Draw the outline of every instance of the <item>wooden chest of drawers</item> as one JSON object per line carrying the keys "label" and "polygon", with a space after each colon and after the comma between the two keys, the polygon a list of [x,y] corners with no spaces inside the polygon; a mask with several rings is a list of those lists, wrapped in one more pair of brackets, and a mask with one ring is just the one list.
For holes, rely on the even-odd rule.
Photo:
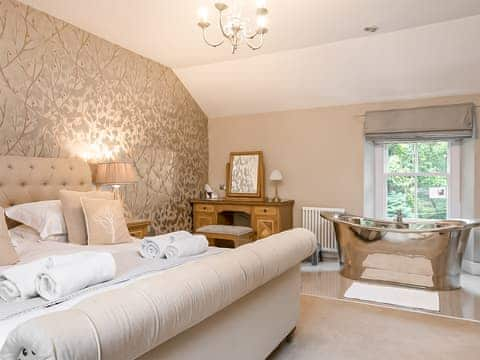
{"label": "wooden chest of drawers", "polygon": [[203,226],[217,224],[250,226],[255,232],[257,239],[263,238],[282,231],[287,230],[292,228],[293,216],[293,209],[294,201],[290,200],[278,202],[252,201],[225,199],[218,199],[214,200],[192,200],[193,208],[194,231]]}

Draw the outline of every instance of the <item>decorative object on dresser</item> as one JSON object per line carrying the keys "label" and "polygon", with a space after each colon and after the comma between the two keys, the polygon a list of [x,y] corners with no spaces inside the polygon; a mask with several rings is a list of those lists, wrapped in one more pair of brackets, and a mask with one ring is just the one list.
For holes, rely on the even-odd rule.
{"label": "decorative object on dresser", "polygon": [[263,152],[259,151],[251,151],[247,152],[234,152],[230,153],[230,161],[227,165],[227,198],[244,199],[262,201],[264,200],[264,189],[265,185],[263,159]]}
{"label": "decorative object on dresser", "polygon": [[210,199],[217,199],[218,197],[218,195],[217,195],[209,184],[205,184],[204,189],[204,190],[200,195],[201,198]]}
{"label": "decorative object on dresser", "polygon": [[197,232],[200,228],[210,225],[222,225],[245,226],[252,228],[254,232],[254,239],[260,239],[292,228],[293,210],[294,200],[285,200],[277,202],[272,202],[253,200],[248,201],[244,200],[231,199],[201,200],[192,200],[194,212],[194,231]]}
{"label": "decorative object on dresser", "polygon": [[142,239],[146,236],[149,235],[150,231],[149,228],[151,224],[151,221],[147,219],[127,219],[127,227],[131,236]]}
{"label": "decorative object on dresser", "polygon": [[119,189],[121,185],[126,185],[133,184],[138,182],[138,177],[135,168],[131,162],[125,162],[127,161],[120,162],[115,162],[101,163],[97,164],[95,181],[97,186],[106,185],[111,185],[113,189],[114,195],[114,199],[119,199]]}
{"label": "decorative object on dresser", "polygon": [[282,173],[278,170],[274,169],[270,175],[270,181],[272,181],[274,183],[275,187],[275,195],[272,201],[277,202],[281,201],[281,200],[278,195],[278,185],[283,179]]}

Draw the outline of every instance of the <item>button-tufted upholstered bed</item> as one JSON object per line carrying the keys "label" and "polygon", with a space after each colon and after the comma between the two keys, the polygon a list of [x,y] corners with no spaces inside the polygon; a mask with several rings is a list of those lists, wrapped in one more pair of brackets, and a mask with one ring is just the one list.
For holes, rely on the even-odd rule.
{"label": "button-tufted upholstered bed", "polygon": [[[313,234],[305,230],[295,229],[216,255],[196,260],[174,268],[132,281],[121,287],[93,294],[70,307],[36,317],[18,325],[8,336],[0,354],[0,359],[74,359],[99,360],[144,359],[265,359],[295,327],[299,314],[300,280],[299,263],[313,252],[315,245]],[[90,190],[93,186],[89,165],[78,159],[50,159],[19,157],[0,157],[0,206],[43,200],[57,199],[59,189]]]}

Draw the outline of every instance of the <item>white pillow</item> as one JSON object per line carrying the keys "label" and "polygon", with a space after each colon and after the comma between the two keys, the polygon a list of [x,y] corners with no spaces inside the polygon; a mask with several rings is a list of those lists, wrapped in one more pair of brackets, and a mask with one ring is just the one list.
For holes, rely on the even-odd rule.
{"label": "white pillow", "polygon": [[49,236],[56,235],[65,235],[67,232],[60,200],[52,200],[48,201],[42,201],[17,205],[5,209],[6,216],[11,219],[26,225],[32,228],[38,232],[42,240],[46,240]]}
{"label": "white pillow", "polygon": [[[14,245],[18,245],[19,243],[27,241],[28,242],[37,242],[42,240],[38,232],[34,229],[26,225],[19,225],[9,230],[11,240]],[[60,235],[52,235],[43,240],[61,242],[67,242],[68,239],[66,234],[62,234]]]}

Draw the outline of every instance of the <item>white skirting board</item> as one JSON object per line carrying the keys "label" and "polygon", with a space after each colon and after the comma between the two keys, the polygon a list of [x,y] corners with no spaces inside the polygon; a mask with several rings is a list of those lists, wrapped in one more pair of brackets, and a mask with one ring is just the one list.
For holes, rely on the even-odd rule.
{"label": "white skirting board", "polygon": [[480,263],[467,260],[463,260],[462,265],[462,270],[466,272],[473,275],[480,275]]}
{"label": "white skirting board", "polygon": [[358,282],[354,282],[346,292],[344,296],[346,298],[362,300],[411,308],[433,311],[439,311],[439,294],[435,291],[389,286]]}

